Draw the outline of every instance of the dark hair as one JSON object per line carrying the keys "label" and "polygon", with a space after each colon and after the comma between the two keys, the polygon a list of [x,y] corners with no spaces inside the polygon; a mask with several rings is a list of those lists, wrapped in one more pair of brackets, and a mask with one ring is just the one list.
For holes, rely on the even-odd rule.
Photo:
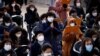
{"label": "dark hair", "polygon": [[45,13],[43,14],[42,14],[40,18],[42,19],[40,20],[42,20],[47,17],[47,14]]}
{"label": "dark hair", "polygon": [[53,49],[52,48],[52,47],[49,43],[45,43],[42,47],[42,51],[44,52],[49,48]]}
{"label": "dark hair", "polygon": [[82,44],[82,51],[86,51],[85,44],[87,41],[91,41],[93,45],[93,41],[92,38],[87,37],[82,40],[83,41]]}
{"label": "dark hair", "polygon": [[[16,41],[17,40],[17,37],[15,36],[16,33],[20,31],[22,32],[22,35],[20,39],[24,41],[27,40],[27,32],[22,28],[21,27],[15,27],[10,31],[10,37],[12,41]],[[24,39],[24,40],[23,40]]]}
{"label": "dark hair", "polygon": [[92,7],[90,10],[90,15],[92,15],[92,13],[95,9],[98,13],[97,7]]}
{"label": "dark hair", "polygon": [[98,21],[100,21],[100,13],[97,18],[96,16],[95,24],[98,24]]}
{"label": "dark hair", "polygon": [[16,33],[23,30],[21,29],[23,28],[17,27],[15,27],[11,30],[15,33]]}
{"label": "dark hair", "polygon": [[2,13],[4,12],[0,12],[0,18],[3,17],[4,14]]}
{"label": "dark hair", "polygon": [[0,47],[4,47],[4,44],[8,42],[12,43],[10,44],[13,45],[13,43],[11,39],[9,38],[5,39],[2,41],[2,42]]}
{"label": "dark hair", "polygon": [[[77,0],[74,0],[74,4],[76,7],[76,4]],[[81,0],[79,1],[81,4]]]}
{"label": "dark hair", "polygon": [[88,31],[87,29],[86,36],[87,37],[93,38],[91,37],[96,34],[98,34],[94,31],[96,30],[90,29]]}
{"label": "dark hair", "polygon": [[33,41],[35,41],[38,34],[42,33],[43,34],[45,33],[42,31],[35,31],[34,34],[35,32],[35,36],[33,36]]}
{"label": "dark hair", "polygon": [[64,11],[65,9],[66,11],[67,5],[68,4],[63,4]]}
{"label": "dark hair", "polygon": [[11,22],[12,21],[10,16],[8,15],[4,15],[3,18],[4,20],[2,21],[7,22]]}
{"label": "dark hair", "polygon": [[53,18],[56,18],[56,15],[54,13],[50,12],[48,12],[47,14],[47,18],[49,16],[55,17]]}
{"label": "dark hair", "polygon": [[35,8],[34,12],[37,12],[37,7],[36,9],[35,5],[29,5],[26,9],[27,12],[31,12],[30,8],[32,7]]}
{"label": "dark hair", "polygon": [[72,13],[77,13],[76,9],[75,8],[71,9],[71,11],[69,13],[70,16]]}

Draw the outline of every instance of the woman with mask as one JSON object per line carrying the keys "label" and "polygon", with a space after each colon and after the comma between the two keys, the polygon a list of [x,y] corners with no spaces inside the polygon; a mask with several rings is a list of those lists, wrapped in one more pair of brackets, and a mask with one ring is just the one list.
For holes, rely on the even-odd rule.
{"label": "woman with mask", "polygon": [[0,56],[17,56],[16,52],[14,51],[12,41],[10,40],[4,40],[2,43],[2,47],[3,47],[0,51]]}
{"label": "woman with mask", "polygon": [[94,56],[95,55],[99,56],[99,51],[97,49],[96,50],[94,46],[91,38],[87,38],[83,40],[83,42],[81,52],[81,56]]}
{"label": "woman with mask", "polygon": [[18,56],[27,56],[28,52],[27,53],[28,48],[29,40],[28,42],[27,33],[23,28],[18,27],[14,27],[10,33],[10,37],[15,46],[14,47]]}
{"label": "woman with mask", "polygon": [[34,23],[40,20],[39,18],[39,14],[37,12],[37,8],[33,5],[29,5],[26,9],[27,12],[25,14],[25,21],[27,24],[27,28],[30,36],[32,30],[34,26],[33,25]]}

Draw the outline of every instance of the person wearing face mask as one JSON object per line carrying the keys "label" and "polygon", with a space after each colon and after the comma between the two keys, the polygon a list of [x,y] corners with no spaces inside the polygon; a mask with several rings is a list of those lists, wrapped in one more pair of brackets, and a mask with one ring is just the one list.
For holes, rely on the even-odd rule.
{"label": "person wearing face mask", "polygon": [[99,35],[98,34],[100,33],[96,32],[92,35],[93,44],[96,49],[100,51],[99,44],[98,46],[99,42]]}
{"label": "person wearing face mask", "polygon": [[53,52],[52,47],[49,43],[45,43],[42,48],[42,52],[41,56],[53,56]]}
{"label": "person wearing face mask", "polygon": [[76,10],[77,14],[78,18],[79,17],[83,16],[83,20],[85,17],[85,13],[82,6],[81,0],[74,0],[74,5],[76,6],[74,6]]}
{"label": "person wearing face mask", "polygon": [[27,53],[29,41],[27,37],[27,33],[26,30],[25,30],[22,28],[18,27],[14,27],[11,31],[10,33],[10,37],[12,41],[14,44],[14,48],[16,52],[17,55],[20,56],[27,56],[28,52]]}
{"label": "person wearing face mask", "polygon": [[[5,28],[5,34],[8,32],[9,33],[16,25],[17,27],[16,23],[12,22],[11,17],[7,15],[6,15],[4,16],[3,17],[3,25]],[[9,35],[10,34],[8,34],[8,35]]]}
{"label": "person wearing face mask", "polygon": [[34,24],[36,21],[39,21],[39,16],[37,12],[37,8],[33,5],[30,5],[26,8],[27,12],[25,15],[25,22],[30,25]]}
{"label": "person wearing face mask", "polygon": [[9,12],[10,16],[15,15],[21,15],[21,8],[20,10],[21,6],[17,3],[15,2],[17,1],[13,1],[9,6],[8,4],[8,9],[9,7],[8,14]]}
{"label": "person wearing face mask", "polygon": [[59,45],[58,44],[56,41],[58,41],[59,43],[60,37],[58,40],[58,35],[62,34],[61,33],[61,31],[60,31],[58,23],[55,21],[53,20],[57,17],[54,16],[56,15],[50,12],[48,12],[47,15],[47,28],[44,30],[45,38],[46,36],[45,40],[49,42],[53,47],[54,54],[55,56],[58,55],[58,48],[55,47]]}
{"label": "person wearing face mask", "polygon": [[45,41],[45,39],[43,31],[36,31],[35,33],[35,37],[34,35],[33,38],[31,48],[31,56],[36,56],[41,55],[42,50],[41,49],[44,44],[48,42]]}
{"label": "person wearing face mask", "polygon": [[96,19],[98,15],[96,8],[92,8],[89,16],[87,17],[86,18],[86,24],[88,28],[93,28],[93,24],[94,24]]}
{"label": "person wearing face mask", "polygon": [[34,22],[34,26],[33,31],[37,31],[42,30],[42,31],[46,29],[48,27],[47,24],[47,17],[46,19],[47,15],[46,13],[42,14],[40,17],[40,21],[39,21],[35,23]]}
{"label": "person wearing face mask", "polygon": [[17,56],[16,52],[14,50],[12,45],[12,41],[10,40],[5,40],[2,42],[2,46],[3,46],[1,50],[0,51],[0,56]]}
{"label": "person wearing face mask", "polygon": [[42,14],[40,18],[41,18],[42,23],[47,23],[47,18],[46,20],[47,14],[45,13],[43,14]]}
{"label": "person wearing face mask", "polygon": [[99,30],[100,32],[100,17],[99,14],[95,21],[93,25],[93,29],[98,32]]}
{"label": "person wearing face mask", "polygon": [[[66,13],[68,10],[68,4],[65,4],[69,1],[71,0],[56,0],[54,6],[50,6],[49,9],[53,10],[57,13],[59,17],[62,21],[65,25],[65,23],[67,18],[67,14]],[[66,1],[67,1],[67,2],[66,3]],[[63,4],[63,2],[64,2],[64,3]]]}
{"label": "person wearing face mask", "polygon": [[28,33],[31,34],[30,32],[31,32],[34,26],[33,25],[34,23],[40,21],[38,11],[37,13],[37,9],[34,5],[30,5],[26,8],[27,12],[25,14],[25,20],[23,21],[25,21],[27,25]]}
{"label": "person wearing face mask", "polygon": [[71,9],[71,11],[69,13],[70,16],[74,18],[79,18],[77,14],[77,12],[75,8]]}
{"label": "person wearing face mask", "polygon": [[94,56],[95,55],[99,56],[99,51],[97,49],[96,50],[94,46],[91,38],[87,38],[83,40],[83,42],[81,52],[81,56]]}

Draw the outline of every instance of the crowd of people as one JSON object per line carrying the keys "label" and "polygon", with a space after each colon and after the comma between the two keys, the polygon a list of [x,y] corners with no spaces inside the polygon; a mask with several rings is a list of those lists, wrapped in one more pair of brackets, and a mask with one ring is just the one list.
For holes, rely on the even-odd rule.
{"label": "crowd of people", "polygon": [[[100,1],[98,0],[92,0],[88,2],[88,0],[84,1],[87,4],[86,8],[85,10],[82,6],[81,0],[74,0],[73,4],[75,5],[71,6],[68,4],[63,4],[61,0],[56,0],[53,6],[49,6],[48,12],[43,14],[39,16],[38,10],[36,6],[32,4],[28,5],[26,9],[25,17],[21,15],[22,11],[21,9],[23,5],[21,4],[24,4],[19,2],[23,0],[12,0],[14,1],[6,0],[1,0],[0,5],[0,56],[100,56],[100,11],[99,9],[100,5]],[[64,33],[63,33],[65,29],[66,29],[69,27],[75,27],[76,25],[76,24],[73,20],[70,25],[69,23],[70,21],[74,19],[72,18],[77,19],[83,19],[80,21],[82,21],[78,28],[83,33],[77,37],[77,33],[76,35],[74,31],[72,31],[66,34],[70,34],[69,35],[65,35],[63,36]],[[67,43],[67,44],[70,43],[69,45],[71,44],[70,48],[70,52],[69,52],[62,53],[64,52],[63,47],[63,41]],[[23,22],[26,22],[27,26],[27,30],[26,31],[23,27]],[[27,5],[27,0],[25,0],[25,4]],[[69,39],[65,38],[66,36],[70,38]],[[66,55],[66,53],[68,54],[69,53],[71,55]],[[5,5],[3,3],[4,1]],[[95,3],[97,4],[94,4]],[[62,40],[63,39],[65,40]]]}

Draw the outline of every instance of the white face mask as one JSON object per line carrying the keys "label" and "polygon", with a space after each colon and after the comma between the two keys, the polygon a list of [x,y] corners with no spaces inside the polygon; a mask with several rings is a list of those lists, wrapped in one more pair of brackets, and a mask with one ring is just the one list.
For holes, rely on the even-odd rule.
{"label": "white face mask", "polygon": [[5,23],[6,26],[10,26],[11,23]]}
{"label": "white face mask", "polygon": [[95,12],[91,14],[94,16],[97,16],[97,12]]}
{"label": "white face mask", "polygon": [[71,27],[75,26],[75,23],[70,23],[70,26],[73,26]]}
{"label": "white face mask", "polygon": [[13,7],[17,4],[13,3],[12,6]]}
{"label": "white face mask", "polygon": [[37,35],[37,40],[40,41],[44,41],[44,36],[42,35],[38,36]]}
{"label": "white face mask", "polygon": [[34,11],[35,9],[34,8],[30,8],[30,10]]}
{"label": "white face mask", "polygon": [[97,37],[93,38],[93,41],[96,41],[97,38],[95,38]]}
{"label": "white face mask", "polygon": [[5,43],[4,48],[6,51],[10,51],[11,49],[11,45],[6,45]]}
{"label": "white face mask", "polygon": [[50,17],[46,19],[50,22],[53,22],[54,18],[52,17]]}
{"label": "white face mask", "polygon": [[1,17],[0,20],[0,26],[3,22],[3,19]]}
{"label": "white face mask", "polygon": [[3,18],[0,18],[0,22],[3,21]]}
{"label": "white face mask", "polygon": [[46,20],[44,19],[43,18],[42,23],[46,23]]}
{"label": "white face mask", "polygon": [[17,38],[21,37],[21,34],[16,34],[16,37],[19,37]]}
{"label": "white face mask", "polygon": [[100,25],[100,21],[98,21],[99,26]]}
{"label": "white face mask", "polygon": [[80,3],[76,3],[76,6],[79,7],[82,5]]}
{"label": "white face mask", "polygon": [[44,53],[43,56],[52,56],[52,53]]}

